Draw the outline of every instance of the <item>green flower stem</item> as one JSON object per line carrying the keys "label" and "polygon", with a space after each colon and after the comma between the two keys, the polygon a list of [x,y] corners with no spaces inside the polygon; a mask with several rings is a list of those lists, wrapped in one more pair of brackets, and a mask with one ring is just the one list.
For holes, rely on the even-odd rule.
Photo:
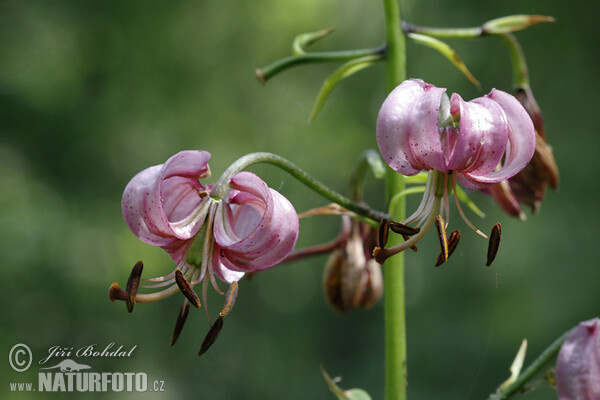
{"label": "green flower stem", "polygon": [[[385,395],[387,400],[405,400],[407,383],[405,301],[404,274],[404,253],[400,253],[385,262],[384,292],[385,320]],[[401,26],[400,8],[397,0],[383,0],[385,16],[387,52],[386,57],[386,91],[389,92],[406,79],[406,54],[405,39]],[[396,194],[405,190],[405,182],[403,176],[387,167],[386,172],[386,187],[385,198],[388,205]],[[389,210],[390,218],[396,221],[402,221],[405,217],[405,198],[401,198]],[[389,246],[394,246],[400,243],[400,235],[390,235]]]}
{"label": "green flower stem", "polygon": [[217,181],[211,193],[211,197],[219,200],[225,197],[229,188],[229,183],[232,177],[237,173],[244,170],[253,164],[264,163],[273,165],[285,171],[309,188],[319,194],[326,199],[339,205],[350,211],[374,221],[378,222],[383,218],[387,218],[387,214],[356,203],[331,189],[315,179],[299,167],[282,157],[271,153],[261,152],[248,154],[240,158],[230,165]]}
{"label": "green flower stem", "polygon": [[569,330],[556,340],[538,356],[536,360],[526,368],[512,384],[503,389],[499,389],[495,394],[491,395],[490,400],[503,400],[508,398],[522,390],[525,384],[530,380],[552,359],[556,356],[565,340],[571,331]]}
{"label": "green flower stem", "polygon": [[510,34],[503,34],[499,35],[508,48],[513,68],[513,80],[516,88],[528,88],[530,83],[528,69],[524,54],[520,45],[515,36],[509,33]]}
{"label": "green flower stem", "polygon": [[383,46],[375,48],[341,51],[307,53],[288,57],[278,60],[266,66],[255,71],[257,77],[261,83],[264,83],[279,73],[287,69],[300,65],[310,63],[337,62],[344,62],[367,56],[380,56],[386,52],[386,46]]}
{"label": "green flower stem", "polygon": [[404,33],[416,33],[438,38],[455,39],[468,39],[480,37],[486,34],[482,26],[466,28],[438,28],[419,26],[407,23],[403,21],[402,26]]}

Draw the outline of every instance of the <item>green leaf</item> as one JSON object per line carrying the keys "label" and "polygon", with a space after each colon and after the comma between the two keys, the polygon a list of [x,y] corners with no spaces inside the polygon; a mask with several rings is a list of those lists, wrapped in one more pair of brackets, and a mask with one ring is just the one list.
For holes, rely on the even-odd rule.
{"label": "green leaf", "polygon": [[499,389],[502,390],[509,386],[516,381],[520,374],[524,362],[527,346],[527,341],[528,340],[524,339],[512,364],[510,368],[511,375],[505,382],[501,384]]}
{"label": "green leaf", "polygon": [[374,150],[370,149],[365,152],[366,160],[375,178],[379,179],[383,179],[385,176],[385,165],[379,153]]}
{"label": "green leaf", "polygon": [[418,43],[432,48],[438,51],[462,72],[471,82],[477,86],[481,86],[479,82],[471,73],[453,49],[449,45],[442,41],[429,36],[415,33],[410,33],[406,36]]}
{"label": "green leaf", "polygon": [[371,400],[371,398],[367,392],[362,389],[357,389],[343,390],[337,386],[335,382],[334,382],[321,365],[321,371],[330,389],[335,396],[339,400]]}
{"label": "green leaf", "polygon": [[335,28],[326,29],[314,32],[304,33],[296,36],[293,42],[292,46],[292,50],[293,54],[297,56],[302,55],[306,53],[305,49],[312,44],[334,32]]}
{"label": "green leaf", "polygon": [[382,59],[382,55],[368,55],[370,56],[361,57],[347,62],[340,67],[331,75],[326,79],[321,88],[314,105],[309,120],[309,122],[314,120],[320,110],[334,87],[343,79],[359,71],[372,65],[376,62]]}

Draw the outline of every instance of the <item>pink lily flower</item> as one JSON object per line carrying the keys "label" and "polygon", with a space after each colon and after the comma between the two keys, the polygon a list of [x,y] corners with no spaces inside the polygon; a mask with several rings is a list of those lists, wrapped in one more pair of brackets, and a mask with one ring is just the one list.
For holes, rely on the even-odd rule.
{"label": "pink lily flower", "polygon": [[581,322],[569,335],[563,344],[559,353],[556,368],[556,388],[560,400],[595,400],[600,399],[600,320],[596,318],[589,321]]}
{"label": "pink lily flower", "polygon": [[[111,288],[110,299],[126,300],[130,311],[136,302],[148,302],[160,300],[180,291],[187,297],[178,320],[178,326],[183,324],[189,307],[188,301],[199,308],[202,303],[192,288],[203,281],[202,292],[203,302],[206,306],[208,280],[219,294],[225,294],[218,286],[215,276],[230,285],[240,280],[245,273],[269,268],[279,263],[291,252],[296,243],[299,227],[298,217],[291,203],[282,195],[270,188],[255,174],[248,172],[239,172],[230,179],[228,192],[224,199],[217,199],[210,196],[212,185],[204,185],[199,181],[210,176],[208,161],[211,155],[205,151],[183,151],[171,157],[163,164],[148,168],[134,176],[125,189],[122,201],[123,216],[130,230],[144,242],[160,247],[168,253],[176,264],[176,269],[169,274],[158,278],[140,279],[141,267],[134,269],[126,292],[118,288],[115,282]],[[161,289],[153,293],[137,293],[139,280],[148,281],[152,284],[139,286],[140,289]],[[177,327],[172,342],[178,337]],[[227,302],[235,301],[228,296]]]}
{"label": "pink lily flower", "polygon": [[[466,102],[456,92],[449,98],[445,93],[446,89],[436,87],[416,78],[402,83],[391,92],[382,105],[377,119],[377,142],[384,159],[393,170],[408,176],[424,171],[431,171],[424,198],[417,212],[401,223],[408,225],[415,224],[421,231],[395,249],[379,250],[378,262],[415,244],[434,223],[443,200],[442,214],[449,218],[448,190],[454,190],[457,207],[465,222],[481,235],[487,237],[472,225],[465,216],[456,197],[456,179],[468,188],[481,189],[510,178],[527,166],[535,151],[535,130],[529,115],[516,98],[502,91],[493,89],[488,95]],[[445,230],[447,223],[442,223],[444,229],[438,228],[443,251],[448,252],[448,245]]]}

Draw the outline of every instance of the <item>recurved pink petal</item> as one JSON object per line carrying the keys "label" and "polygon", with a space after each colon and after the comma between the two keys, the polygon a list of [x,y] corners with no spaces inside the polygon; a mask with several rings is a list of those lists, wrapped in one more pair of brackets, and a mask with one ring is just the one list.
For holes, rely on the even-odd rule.
{"label": "recurved pink petal", "polygon": [[596,400],[600,398],[600,319],[595,319],[581,323],[572,331],[563,344],[559,353],[556,368],[556,388],[560,400]]}
{"label": "recurved pink petal", "polygon": [[257,176],[249,172],[240,172],[232,178],[231,185],[233,189],[219,206],[215,215],[214,232],[216,246],[215,257],[226,267],[233,270],[245,272],[271,267],[285,258],[292,250],[296,243],[299,226],[297,214],[289,201],[275,190],[271,189]]}
{"label": "recurved pink petal", "polygon": [[152,245],[163,246],[170,244],[176,239],[167,233],[157,228],[152,219],[146,210],[146,202],[154,188],[156,181],[161,169],[161,165],[157,165],[146,169],[135,175],[125,188],[122,199],[122,212],[126,223],[132,232],[143,241]]}
{"label": "recurved pink petal", "polygon": [[205,151],[183,151],[171,157],[163,164],[151,167],[137,174],[129,183],[125,189],[122,200],[122,211],[126,222],[134,234],[144,241],[152,245],[165,246],[169,245],[175,240],[187,240],[196,234],[204,222],[209,203],[202,195],[206,188],[197,180],[209,175],[208,161],[211,155]]}
{"label": "recurved pink petal", "polygon": [[496,183],[512,177],[524,168],[530,161],[534,153],[535,147],[535,131],[531,119],[523,107],[518,100],[509,94],[499,90],[493,89],[486,97],[496,102],[503,109],[508,125],[508,142],[502,167],[495,171],[488,173],[482,173],[475,171],[464,174],[467,178],[479,183]]}
{"label": "recurved pink petal", "polygon": [[405,175],[413,175],[422,170],[436,169],[442,172],[447,172],[442,148],[440,132],[438,125],[438,116],[442,96],[446,89],[433,86],[419,79],[411,79],[403,82],[390,93],[384,102],[379,112],[377,123],[377,140],[379,149],[384,159],[392,169]]}
{"label": "recurved pink petal", "polygon": [[[508,138],[508,125],[503,110],[496,102],[484,97],[465,102],[457,93],[451,95],[451,115],[460,117],[459,129],[456,135],[448,135],[449,143],[447,154],[448,160],[447,169],[484,176],[494,170],[500,161],[505,150]],[[455,128],[449,128],[451,132]]]}

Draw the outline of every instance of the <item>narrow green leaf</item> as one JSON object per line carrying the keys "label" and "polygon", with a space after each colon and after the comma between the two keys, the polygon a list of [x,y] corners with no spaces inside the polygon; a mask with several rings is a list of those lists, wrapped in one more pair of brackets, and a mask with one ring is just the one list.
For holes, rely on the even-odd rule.
{"label": "narrow green leaf", "polygon": [[340,67],[331,75],[326,79],[321,88],[314,105],[309,120],[309,122],[313,121],[322,107],[334,87],[343,79],[359,71],[372,65],[376,62],[382,59],[382,55],[371,55],[349,61]]}
{"label": "narrow green leaf", "polygon": [[475,203],[469,198],[467,194],[460,186],[456,185],[456,193],[459,200],[466,205],[477,215],[481,218],[485,218],[485,213],[479,209]]}
{"label": "narrow green leaf", "polygon": [[480,86],[479,81],[474,77],[454,50],[446,43],[438,39],[425,35],[413,33],[410,33],[406,36],[418,43],[432,48],[438,51],[462,72],[471,82],[477,86]]}
{"label": "narrow green leaf", "polygon": [[512,364],[510,368],[511,375],[505,382],[501,384],[499,389],[502,390],[504,389],[516,381],[520,374],[524,362],[527,346],[527,341],[528,340],[524,339]]}
{"label": "narrow green leaf", "polygon": [[305,33],[297,35],[294,40],[292,46],[292,51],[295,56],[302,55],[306,53],[306,48],[317,41],[329,35],[336,30],[334,28],[328,28],[320,31]]}
{"label": "narrow green leaf", "polygon": [[373,150],[365,151],[366,158],[369,166],[375,178],[379,179],[383,179],[385,176],[385,165],[379,153]]}

